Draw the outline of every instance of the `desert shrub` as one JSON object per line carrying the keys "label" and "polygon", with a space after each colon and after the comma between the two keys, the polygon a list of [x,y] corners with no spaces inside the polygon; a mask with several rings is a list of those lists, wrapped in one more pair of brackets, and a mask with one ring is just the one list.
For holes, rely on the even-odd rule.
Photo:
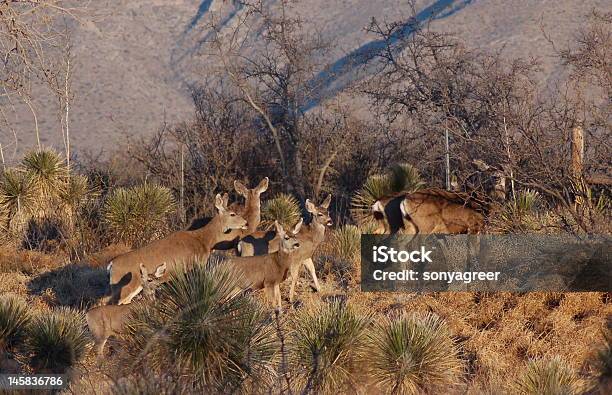
{"label": "desert shrub", "polygon": [[8,232],[14,231],[15,232],[22,230],[30,217],[35,211],[37,202],[36,193],[32,177],[25,172],[14,169],[7,169],[0,177],[0,219],[4,221],[4,226]]}
{"label": "desert shrub", "polygon": [[582,386],[575,372],[560,357],[555,357],[548,359],[533,360],[528,363],[525,372],[518,379],[512,391],[518,394],[531,395],[553,395],[578,394],[582,393]]}
{"label": "desert shrub", "polygon": [[295,379],[295,383],[303,393],[324,393],[341,392],[342,388],[352,383],[351,374],[359,355],[364,338],[365,331],[370,319],[359,314],[350,307],[339,301],[334,301],[330,303],[320,303],[299,311],[291,320],[292,331],[289,343],[289,356]]}
{"label": "desert shrub", "polygon": [[239,280],[234,272],[224,266],[208,267],[204,264],[197,264],[192,270],[173,273],[169,281],[158,288],[156,302],[137,306],[126,330],[126,346],[136,357],[132,364],[138,368],[145,366],[155,372],[163,372],[202,391],[210,393],[229,393],[246,391],[250,388],[265,387],[273,377],[273,366],[277,346],[273,327],[267,322],[264,308],[248,295],[234,292]]}
{"label": "desert shrub", "polygon": [[130,188],[118,188],[112,192],[105,202],[104,211],[104,220],[110,234],[114,241],[121,241],[133,245],[144,243],[162,235],[167,229],[166,221],[169,214],[175,210],[175,203],[171,191],[167,188],[153,184],[143,184],[143,185]]}
{"label": "desert shrub", "polygon": [[272,228],[275,221],[277,221],[286,229],[290,229],[294,227],[301,218],[301,211],[299,203],[295,197],[288,194],[282,193],[265,202],[262,211],[262,225],[266,228]]}
{"label": "desert shrub", "polygon": [[408,164],[398,164],[393,166],[384,174],[376,174],[369,177],[358,192],[354,196],[351,202],[351,214],[358,224],[368,226],[373,219],[371,215],[371,207],[380,198],[402,192],[411,192],[421,188],[423,184],[417,169]]}
{"label": "desert shrub", "polygon": [[60,308],[34,317],[31,323],[26,343],[26,347],[30,360],[31,367],[36,371],[63,373],[80,361],[87,351],[89,339],[85,325],[85,318],[82,313],[66,308]]}
{"label": "desert shrub", "polygon": [[8,294],[0,297],[0,355],[5,350],[22,340],[26,331],[26,328],[30,320],[30,316],[28,307],[24,300],[14,295]]}
{"label": "desert shrub", "polygon": [[69,173],[69,170],[65,163],[63,158],[56,152],[47,148],[46,150],[38,150],[26,153],[22,160],[21,166],[30,176],[41,198],[56,197],[60,191],[64,190]]}
{"label": "desert shrub", "polygon": [[334,230],[331,235],[332,243],[332,253],[336,256],[351,262],[355,261],[360,256],[361,236],[361,231],[357,226],[351,225],[346,225]]}
{"label": "desert shrub", "polygon": [[538,209],[542,208],[543,203],[540,194],[536,191],[529,189],[517,192],[513,199],[504,204],[498,218],[494,219],[492,222],[495,228],[507,233],[512,233],[530,231],[534,231],[540,228],[542,224],[542,220],[538,214]]}
{"label": "desert shrub", "polygon": [[406,315],[396,319],[385,319],[373,327],[368,335],[368,356],[369,371],[377,384],[395,394],[413,394],[438,390],[458,384],[461,365],[450,332],[443,320],[433,314],[428,314],[423,316],[413,315]]}

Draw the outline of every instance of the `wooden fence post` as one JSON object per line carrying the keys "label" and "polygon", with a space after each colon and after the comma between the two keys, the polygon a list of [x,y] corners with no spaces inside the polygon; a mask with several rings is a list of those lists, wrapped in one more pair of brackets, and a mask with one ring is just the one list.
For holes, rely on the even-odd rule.
{"label": "wooden fence post", "polygon": [[571,168],[572,176],[576,179],[580,179],[583,173],[584,151],[584,132],[582,127],[579,125],[574,127],[572,131],[571,161]]}

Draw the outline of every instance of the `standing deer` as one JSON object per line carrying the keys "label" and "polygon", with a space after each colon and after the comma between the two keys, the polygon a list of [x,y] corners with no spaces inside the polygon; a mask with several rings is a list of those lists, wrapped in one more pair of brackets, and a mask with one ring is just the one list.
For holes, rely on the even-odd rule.
{"label": "standing deer", "polygon": [[395,233],[399,231],[408,234],[428,234],[432,233],[447,234],[479,233],[484,225],[484,216],[478,210],[483,208],[479,204],[463,194],[442,190],[435,188],[429,188],[412,193],[382,198],[376,201],[372,208],[373,215],[379,225],[375,233]]}
{"label": "standing deer", "polygon": [[[248,221],[247,229],[241,229],[233,230],[226,236],[225,240],[216,244],[212,249],[219,250],[230,250],[236,248],[238,241],[243,237],[255,232],[261,221],[261,194],[267,190],[269,183],[268,177],[265,177],[255,188],[249,189],[238,180],[234,181],[234,188],[238,194],[244,197],[245,201],[243,206],[237,203],[232,203],[229,207]],[[205,225],[211,219],[203,218],[193,222],[188,230],[195,230]]]}
{"label": "standing deer", "polygon": [[300,241],[295,237],[302,225],[302,220],[296,226],[291,234],[286,233],[281,225],[275,221],[275,227],[279,241],[279,247],[277,251],[270,254],[257,256],[232,257],[227,264],[239,274],[241,275],[242,281],[241,288],[246,289],[264,289],[268,299],[277,304],[279,311],[282,307],[280,291],[280,283],[286,278],[287,272],[292,265],[295,264],[300,246]]}
{"label": "standing deer", "polygon": [[165,262],[171,271],[177,264],[190,263],[197,258],[205,262],[208,258],[214,245],[226,239],[233,229],[247,229],[247,221],[241,216],[227,207],[221,195],[217,194],[215,200],[215,205],[217,213],[205,227],[192,231],[179,231],[171,234],[163,239],[157,240],[141,248],[119,256],[112,261],[109,265],[111,292],[111,304],[128,304],[141,290],[138,268],[140,264],[144,264],[148,270],[153,270]]}
{"label": "standing deer", "polygon": [[[326,228],[332,225],[332,220],[328,212],[331,199],[329,194],[320,206],[316,206],[307,199],[305,203],[306,208],[312,215],[312,220],[308,225],[302,226],[297,238],[300,244],[300,248],[296,255],[297,258],[290,267],[289,272],[291,279],[289,298],[290,302],[293,302],[295,290],[295,286],[299,277],[299,273],[302,265],[306,267],[313,280],[316,291],[320,291],[320,287],[312,258],[315,250],[324,239]],[[262,255],[266,253],[272,253],[278,250],[280,239],[277,234],[269,232],[256,232],[256,233],[241,240],[238,244],[238,251],[241,256],[245,256]]]}
{"label": "standing deer", "polygon": [[[124,328],[132,307],[129,303],[122,305],[105,305],[96,307],[89,310],[86,314],[86,319],[89,329],[93,336],[95,344],[95,349],[99,359],[103,355],[104,347],[109,337],[120,334]],[[167,267],[165,263],[155,270],[153,283],[155,282],[154,286],[149,285],[149,275],[145,266],[140,264],[141,285],[143,289],[143,293],[146,298],[152,298],[155,292],[155,288],[159,283],[159,278],[163,276]]]}

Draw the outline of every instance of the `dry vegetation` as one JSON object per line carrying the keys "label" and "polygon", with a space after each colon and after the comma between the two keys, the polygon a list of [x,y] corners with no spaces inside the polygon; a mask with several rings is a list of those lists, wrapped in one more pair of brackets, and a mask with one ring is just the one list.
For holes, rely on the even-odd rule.
{"label": "dry vegetation", "polygon": [[[327,44],[308,33],[299,19],[272,17],[259,3],[250,5],[234,36],[217,36],[211,47],[228,67],[216,82],[194,89],[195,121],[163,128],[154,138],[141,141],[105,159],[88,158],[70,163],[55,151],[38,149],[26,155],[18,166],[0,172],[0,370],[14,372],[68,371],[71,393],[395,393],[496,393],[549,394],[608,393],[612,384],[612,297],[610,293],[364,293],[359,290],[359,234],[372,231],[364,208],[385,194],[445,184],[447,171],[454,188],[488,199],[495,179],[508,179],[501,201],[486,200],[495,208],[487,219],[488,232],[610,234],[610,185],[598,181],[610,173],[610,15],[593,14],[572,48],[558,51],[571,74],[567,86],[543,98],[536,83],[537,64],[466,48],[452,36],[440,35],[413,20],[387,24],[373,21],[370,30],[388,44],[368,57],[372,77],[352,90],[371,99],[374,121],[358,120],[347,107],[325,104],[309,112],[301,111],[318,91],[312,86]],[[189,225],[198,216],[211,213],[214,194],[232,191],[234,179],[256,181],[268,176],[272,182],[262,202],[262,228],[277,221],[289,226],[299,221],[304,199],[331,193],[335,227],[314,256],[322,292],[312,293],[305,279],[298,284],[298,301],[279,316],[263,305],[259,294],[232,293],[237,281],[224,269],[203,261],[189,272],[178,272],[158,288],[155,299],[136,302],[127,333],[112,343],[109,357],[97,362],[82,314],[109,294],[106,262],[119,254]],[[266,50],[247,59],[239,51],[245,36],[239,33],[255,20],[266,38]],[[584,129],[588,140],[580,175],[570,167],[570,134],[577,125]],[[449,132],[449,168],[445,168],[445,132]]]}

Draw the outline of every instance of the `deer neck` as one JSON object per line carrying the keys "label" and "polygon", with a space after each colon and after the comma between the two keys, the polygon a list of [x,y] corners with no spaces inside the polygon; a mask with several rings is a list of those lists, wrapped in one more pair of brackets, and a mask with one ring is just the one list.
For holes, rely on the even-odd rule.
{"label": "deer neck", "polygon": [[199,229],[194,231],[194,233],[202,245],[209,250],[211,250],[215,244],[219,242],[222,237],[224,229],[223,229],[221,217],[219,215],[215,215],[207,225]]}
{"label": "deer neck", "polygon": [[313,220],[307,227],[309,235],[314,244],[318,244],[322,242],[324,238],[325,230],[326,226],[323,224],[318,223],[317,221]]}
{"label": "deer neck", "polygon": [[255,199],[250,197],[246,198],[245,205],[245,213],[246,211],[245,218],[248,223],[248,232],[254,232],[259,224],[261,220],[260,207],[261,206],[260,199]]}
{"label": "deer neck", "polygon": [[288,269],[291,263],[291,257],[292,253],[290,252],[284,251],[282,247],[275,253],[273,258],[277,266],[282,269]]}

